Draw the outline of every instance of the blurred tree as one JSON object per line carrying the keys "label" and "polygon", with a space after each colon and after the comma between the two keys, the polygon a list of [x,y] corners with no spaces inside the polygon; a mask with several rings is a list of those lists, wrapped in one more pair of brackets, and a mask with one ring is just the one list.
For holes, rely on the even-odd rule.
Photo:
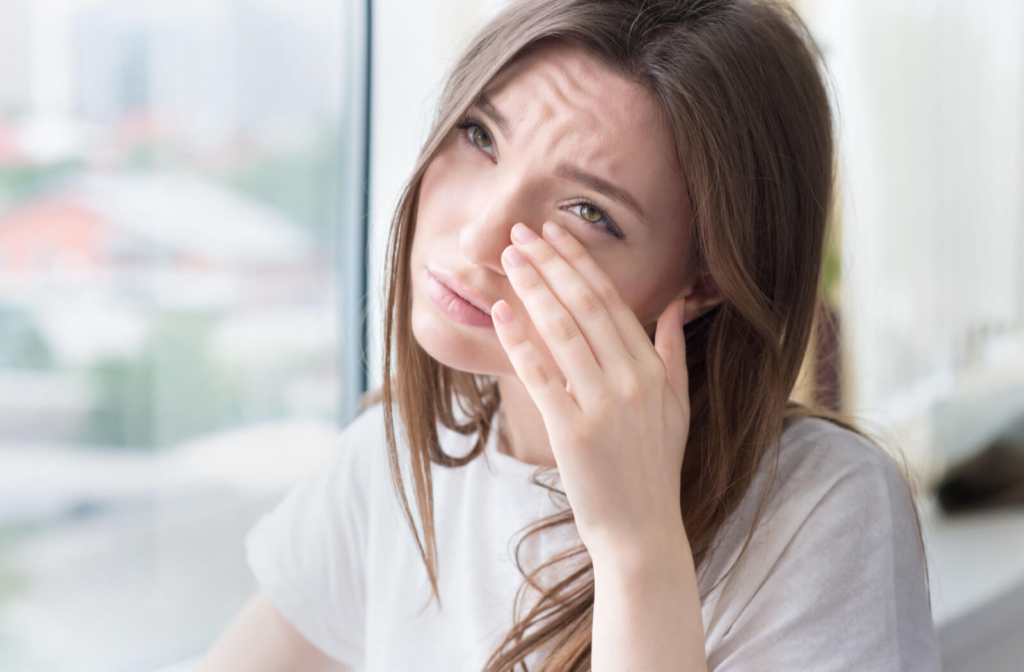
{"label": "blurred tree", "polygon": [[63,186],[81,170],[82,162],[76,159],[50,164],[3,167],[0,171],[0,202],[7,208],[12,207],[24,201],[40,197],[49,192],[57,190]]}
{"label": "blurred tree", "polygon": [[[0,612],[7,602],[26,592],[29,587],[29,578],[25,570],[8,561],[7,548],[13,548],[16,543],[33,529],[33,524],[18,524],[6,523],[0,526]],[[4,630],[2,621],[0,621],[0,660],[7,664],[12,664],[18,660],[23,648],[15,637]]]}
{"label": "blurred tree", "polygon": [[333,240],[337,206],[337,186],[340,175],[339,158],[345,150],[341,145],[341,134],[337,122],[323,126],[303,147],[292,151],[249,155],[220,178],[235,189],[277,209],[301,227],[311,232],[316,243],[327,244]]}
{"label": "blurred tree", "polygon": [[207,350],[208,336],[215,317],[205,313],[172,312],[162,314],[140,355],[132,359],[114,358],[103,360],[89,371],[97,390],[98,402],[85,425],[82,441],[104,445],[145,449],[161,447],[220,429],[233,423],[239,415],[241,389],[232,374],[211,357]]}
{"label": "blurred tree", "polygon": [[825,249],[822,267],[821,288],[821,296],[826,303],[836,303],[837,295],[840,279],[841,271],[839,246],[837,241],[838,233],[830,235]]}
{"label": "blurred tree", "polygon": [[53,355],[47,343],[36,327],[29,312],[15,306],[0,306],[0,367],[19,369],[47,369],[52,367]]}

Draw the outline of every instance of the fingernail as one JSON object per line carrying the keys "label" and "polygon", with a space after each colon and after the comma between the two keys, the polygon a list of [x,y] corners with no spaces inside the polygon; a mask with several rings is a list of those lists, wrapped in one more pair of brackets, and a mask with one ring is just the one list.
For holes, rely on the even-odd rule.
{"label": "fingernail", "polygon": [[518,223],[512,228],[512,237],[519,242],[528,243],[537,239],[536,234],[528,227],[524,224]]}
{"label": "fingernail", "polygon": [[515,318],[513,312],[508,304],[500,301],[494,307],[497,318],[504,323],[511,323]]}
{"label": "fingernail", "polygon": [[558,225],[552,222],[546,222],[543,226],[543,232],[548,239],[555,240],[560,240],[565,234],[564,230]]}
{"label": "fingernail", "polygon": [[520,252],[513,247],[509,246],[504,252],[504,256],[508,264],[513,267],[523,267],[527,262]]}

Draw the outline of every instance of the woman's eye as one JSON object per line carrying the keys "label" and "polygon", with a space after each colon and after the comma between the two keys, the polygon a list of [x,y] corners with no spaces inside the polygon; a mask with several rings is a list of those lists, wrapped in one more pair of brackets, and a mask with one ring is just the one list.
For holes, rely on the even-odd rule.
{"label": "woman's eye", "polygon": [[493,142],[485,130],[477,126],[474,126],[469,129],[470,133],[470,139],[479,147],[486,150],[492,146]]}
{"label": "woman's eye", "polygon": [[456,126],[464,131],[461,137],[468,141],[475,147],[483,151],[493,157],[493,140],[488,133],[482,126],[471,119],[465,119]]}
{"label": "woman's eye", "polygon": [[580,202],[568,207],[568,209],[576,214],[582,219],[595,227],[604,231],[618,238],[623,238],[617,227],[605,214],[605,213],[590,203],[584,202]]}
{"label": "woman's eye", "polygon": [[580,210],[579,215],[591,223],[595,223],[599,221],[603,218],[603,213],[602,213],[594,207],[588,204],[579,204]]}

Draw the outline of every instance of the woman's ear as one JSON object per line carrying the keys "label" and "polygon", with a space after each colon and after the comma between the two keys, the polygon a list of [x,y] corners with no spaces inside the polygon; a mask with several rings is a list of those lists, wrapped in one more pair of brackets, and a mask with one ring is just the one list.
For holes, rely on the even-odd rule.
{"label": "woman's ear", "polygon": [[710,272],[706,272],[702,275],[698,286],[700,291],[709,297],[716,298],[719,303],[722,299],[720,290],[714,278]]}
{"label": "woman's ear", "polygon": [[[686,298],[686,323],[708,312],[718,305],[723,301],[718,287],[710,273],[703,273],[697,282],[686,286],[674,299]],[[653,345],[655,338],[657,321],[645,325],[645,330]]]}
{"label": "woman's ear", "polygon": [[723,298],[716,282],[709,271],[701,274],[697,281],[686,288],[676,298],[685,298],[686,302],[685,307],[686,323],[708,312],[723,302]]}

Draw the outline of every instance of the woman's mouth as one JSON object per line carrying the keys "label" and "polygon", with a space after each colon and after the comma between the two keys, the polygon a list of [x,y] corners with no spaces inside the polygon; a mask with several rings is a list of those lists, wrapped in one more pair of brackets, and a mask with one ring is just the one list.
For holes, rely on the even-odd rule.
{"label": "woman's mouth", "polygon": [[428,268],[425,272],[426,291],[436,306],[450,319],[461,324],[480,327],[490,328],[494,327],[491,316],[467,301],[436,277]]}

